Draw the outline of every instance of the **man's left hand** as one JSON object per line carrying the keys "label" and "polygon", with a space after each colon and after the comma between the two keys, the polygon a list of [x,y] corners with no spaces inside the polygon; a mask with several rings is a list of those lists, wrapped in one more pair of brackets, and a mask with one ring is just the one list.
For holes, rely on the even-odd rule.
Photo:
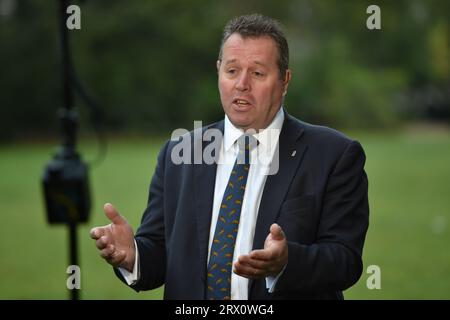
{"label": "man's left hand", "polygon": [[282,270],[288,262],[288,250],[287,241],[284,233],[280,226],[274,223],[270,228],[270,232],[265,241],[264,245],[264,249],[256,250],[247,255],[241,255],[235,263],[233,272],[246,278],[253,279],[258,279],[270,276],[277,276]]}

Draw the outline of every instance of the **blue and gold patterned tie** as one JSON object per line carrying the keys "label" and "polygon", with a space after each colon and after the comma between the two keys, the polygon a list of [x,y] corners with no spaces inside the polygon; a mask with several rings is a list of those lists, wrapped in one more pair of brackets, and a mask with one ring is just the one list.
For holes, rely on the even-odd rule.
{"label": "blue and gold patterned tie", "polygon": [[206,298],[216,300],[230,299],[231,295],[231,275],[233,255],[241,211],[250,164],[250,151],[255,144],[256,140],[251,136],[241,136],[238,140],[239,152],[227,184],[223,197],[218,217],[210,254],[210,257],[207,270],[207,289]]}

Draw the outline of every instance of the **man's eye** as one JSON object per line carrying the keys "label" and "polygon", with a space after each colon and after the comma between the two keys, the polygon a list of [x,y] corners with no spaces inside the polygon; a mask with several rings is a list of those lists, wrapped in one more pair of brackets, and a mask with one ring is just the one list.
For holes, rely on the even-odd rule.
{"label": "man's eye", "polygon": [[228,69],[227,72],[229,74],[235,74],[236,72],[236,70],[234,69]]}
{"label": "man's eye", "polygon": [[254,74],[256,77],[260,77],[264,76],[264,74],[260,72],[256,71],[255,70]]}

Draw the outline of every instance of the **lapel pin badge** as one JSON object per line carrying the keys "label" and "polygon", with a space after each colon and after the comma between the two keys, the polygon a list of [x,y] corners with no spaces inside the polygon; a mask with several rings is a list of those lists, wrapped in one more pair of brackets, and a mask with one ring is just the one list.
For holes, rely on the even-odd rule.
{"label": "lapel pin badge", "polygon": [[296,154],[296,150],[294,150],[291,155],[291,157],[294,157]]}

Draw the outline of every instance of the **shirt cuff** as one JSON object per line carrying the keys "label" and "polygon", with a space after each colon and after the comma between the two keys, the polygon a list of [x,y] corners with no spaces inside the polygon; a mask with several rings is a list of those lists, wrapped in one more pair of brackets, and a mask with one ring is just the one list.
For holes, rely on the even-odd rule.
{"label": "shirt cuff", "polygon": [[124,278],[126,282],[129,286],[133,285],[138,281],[140,276],[139,271],[139,254],[137,245],[135,240],[134,239],[135,251],[135,260],[133,270],[134,271],[130,272],[124,268],[120,267],[118,269]]}
{"label": "shirt cuff", "polygon": [[281,275],[283,274],[285,269],[286,269],[287,263],[276,277],[271,276],[267,277],[266,278],[266,288],[267,288],[269,293],[273,293],[275,289],[276,284]]}

